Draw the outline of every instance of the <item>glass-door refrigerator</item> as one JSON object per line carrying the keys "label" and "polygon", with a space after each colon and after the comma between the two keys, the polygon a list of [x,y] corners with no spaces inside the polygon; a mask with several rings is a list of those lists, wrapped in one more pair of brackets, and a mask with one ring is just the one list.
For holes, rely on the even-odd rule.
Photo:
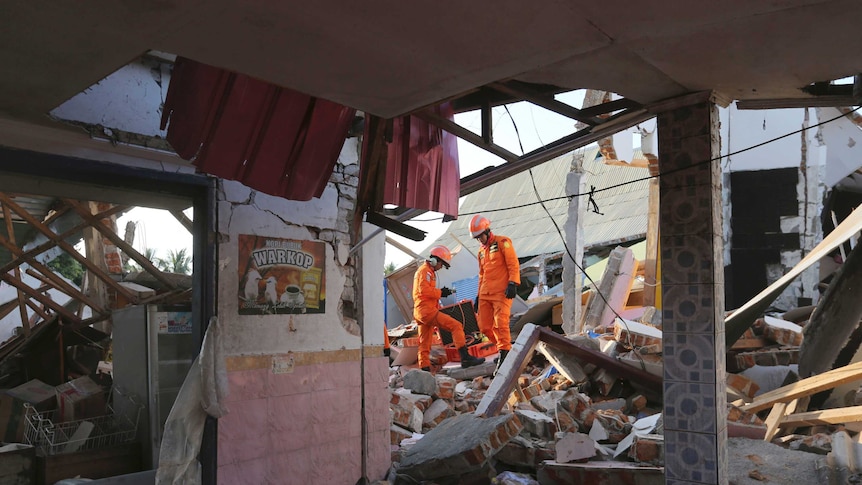
{"label": "glass-door refrigerator", "polygon": [[192,332],[192,314],[190,305],[163,306],[159,305],[128,306],[113,313],[113,372],[114,386],[137,397],[145,406],[139,423],[138,434],[142,449],[144,465],[153,468],[157,467],[160,443],[165,422],[197,351]]}

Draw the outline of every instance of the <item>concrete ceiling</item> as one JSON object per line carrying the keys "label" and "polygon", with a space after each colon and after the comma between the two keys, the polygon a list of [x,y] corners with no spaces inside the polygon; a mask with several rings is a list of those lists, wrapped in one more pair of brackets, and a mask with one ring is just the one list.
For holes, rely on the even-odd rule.
{"label": "concrete ceiling", "polygon": [[48,111],[149,50],[168,52],[247,74],[385,117],[401,114],[499,80],[514,79],[571,89],[590,88],[610,90],[644,104],[694,91],[715,90],[732,99],[799,98],[808,96],[799,89],[813,82],[842,78],[862,72],[858,21],[862,16],[862,3],[857,0],[752,0],[639,2],[634,0],[570,1],[478,0],[463,2],[391,2],[378,1],[248,2],[221,0],[95,0],[84,2],[48,2],[38,0],[0,4],[0,116],[28,120],[43,119]]}

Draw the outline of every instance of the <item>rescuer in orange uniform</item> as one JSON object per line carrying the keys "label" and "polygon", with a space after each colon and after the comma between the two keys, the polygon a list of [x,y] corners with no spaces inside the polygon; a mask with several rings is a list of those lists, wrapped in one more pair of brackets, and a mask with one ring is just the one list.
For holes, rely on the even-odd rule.
{"label": "rescuer in orange uniform", "polygon": [[450,295],[454,292],[447,287],[437,288],[436,272],[443,267],[449,268],[451,261],[451,252],[444,246],[436,246],[431,249],[429,258],[419,266],[414,276],[413,289],[414,311],[413,315],[419,326],[419,344],[418,359],[420,367],[424,370],[430,372],[430,350],[434,328],[437,326],[451,333],[454,342],[460,354],[462,368],[474,366],[484,362],[485,358],[476,358],[468,353],[462,324],[448,315],[439,311],[440,306],[439,299]]}
{"label": "rescuer in orange uniform", "polygon": [[482,333],[495,343],[500,355],[497,364],[497,371],[511,349],[510,320],[512,300],[516,295],[517,288],[520,283],[520,270],[517,256],[510,238],[492,233],[490,229],[490,221],[481,215],[476,214],[470,222],[470,235],[481,243],[478,255],[479,269],[479,289],[477,297],[478,326]]}

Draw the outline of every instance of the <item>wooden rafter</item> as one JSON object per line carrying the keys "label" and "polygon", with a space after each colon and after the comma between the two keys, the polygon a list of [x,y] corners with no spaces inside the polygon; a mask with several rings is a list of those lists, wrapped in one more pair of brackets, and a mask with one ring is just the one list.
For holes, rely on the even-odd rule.
{"label": "wooden rafter", "polygon": [[438,115],[431,110],[426,110],[414,113],[415,116],[441,128],[450,133],[511,163],[519,160],[519,156],[492,142],[486,142],[483,137],[472,132],[450,120]]}
{"label": "wooden rafter", "polygon": [[[0,304],[0,319],[4,318],[16,308],[18,307],[18,300],[11,300],[5,303]],[[42,286],[35,291],[42,292],[50,288],[47,286]],[[31,306],[28,301],[28,306]]]}
{"label": "wooden rafter", "polygon": [[[18,304],[22,326],[25,336],[30,336],[30,330],[29,319],[27,318],[26,301],[25,295],[20,289],[17,293]],[[3,214],[6,225],[7,235],[10,241],[14,245],[15,243],[15,235],[10,210],[7,205],[3,204]],[[13,272],[14,277],[21,279],[20,269],[16,266]]]}
{"label": "wooden rafter", "polygon": [[171,210],[170,212],[177,220],[188,232],[193,234],[193,221],[186,216],[182,211],[176,210]]}
{"label": "wooden rafter", "polygon": [[534,90],[526,84],[515,81],[507,82],[495,82],[488,85],[493,89],[515,97],[520,98],[538,106],[591,126],[595,126],[601,124],[602,120],[594,116],[590,116],[584,115],[582,111],[569,105],[556,100],[553,96],[538,92]]}
{"label": "wooden rafter", "polygon": [[[22,257],[31,256],[35,256],[53,248],[57,246],[55,239],[49,239],[49,240],[22,253]],[[57,238],[63,240],[81,231],[90,225],[87,221],[85,221],[57,235]],[[128,206],[114,206],[109,209],[99,213],[95,217],[102,218],[106,218],[128,209]],[[20,261],[13,260],[0,268],[0,272],[7,272],[13,268],[20,265]],[[67,206],[63,205],[61,209],[58,209],[57,213],[64,213],[71,209]],[[44,224],[48,225],[50,223],[46,220]]]}
{"label": "wooden rafter", "polygon": [[15,287],[19,290],[27,294],[28,297],[41,303],[51,309],[58,314],[72,322],[80,322],[79,318],[67,309],[47,296],[38,292],[24,283],[19,279],[7,273],[1,273],[0,277],[9,284]]}
{"label": "wooden rafter", "polygon": [[52,288],[67,294],[69,296],[80,301],[91,308],[96,313],[103,314],[108,313],[104,308],[100,306],[82,292],[78,290],[73,286],[68,284],[61,280],[62,284],[60,285],[55,284],[50,278],[31,269],[27,269],[26,273],[40,280],[43,284],[48,285]]}
{"label": "wooden rafter", "polygon": [[[61,239],[49,228],[33,217],[24,209],[10,199],[7,195],[0,193],[0,202],[7,205],[23,219],[48,238],[53,240],[57,245],[85,267],[90,272],[120,294],[121,294],[130,301],[137,302],[137,298],[125,288],[120,285],[94,263],[82,255],[69,244],[65,241]],[[100,227],[105,228],[101,223],[95,221]],[[90,218],[94,217],[87,211]]]}
{"label": "wooden rafter", "polygon": [[51,282],[52,286],[56,287],[68,294],[78,293],[82,295],[86,303],[97,311],[98,306],[68,283],[56,274],[48,267],[31,256],[25,256],[17,246],[13,244],[4,237],[0,236],[0,244],[8,250],[14,256],[20,261],[25,262]]}
{"label": "wooden rafter", "polygon": [[[93,227],[116,246],[126,253],[145,270],[160,282],[171,289],[175,289],[176,285],[148,260],[120,237],[114,231],[107,227],[90,212],[89,208],[85,207],[78,201],[71,199],[62,199],[67,204]],[[123,294],[125,295],[130,294],[124,287]],[[129,296],[130,300],[137,301],[137,299]]]}

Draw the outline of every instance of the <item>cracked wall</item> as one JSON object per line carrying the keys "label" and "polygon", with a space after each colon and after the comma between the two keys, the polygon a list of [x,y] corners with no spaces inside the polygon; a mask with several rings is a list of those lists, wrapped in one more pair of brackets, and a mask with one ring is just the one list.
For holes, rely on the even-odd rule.
{"label": "cracked wall", "polygon": [[[389,467],[388,359],[382,356],[383,328],[383,234],[375,238],[351,255],[350,221],[353,217],[359,172],[357,139],[347,139],[333,174],[321,197],[306,202],[290,201],[254,191],[237,182],[220,180],[217,198],[218,224],[218,314],[223,324],[228,373],[230,413],[219,421],[218,458],[220,483],[283,483],[287,476],[297,483],[356,483],[363,473],[372,479],[382,478]],[[325,313],[285,315],[238,315],[238,236],[242,234],[323,242],[325,246],[325,288],[327,297]]]}
{"label": "cracked wall", "polygon": [[[724,232],[728,308],[737,307],[792,269],[822,238],[819,222],[824,190],[825,161],[821,155],[821,144],[815,131],[804,131],[750,150],[746,150],[768,140],[811,126],[819,120],[810,120],[813,110],[804,109],[759,111],[740,111],[732,107],[722,111],[722,152],[729,155],[723,160],[725,213]],[[793,282],[773,303],[774,308],[786,310],[811,303],[817,299],[818,268],[815,264]]]}

